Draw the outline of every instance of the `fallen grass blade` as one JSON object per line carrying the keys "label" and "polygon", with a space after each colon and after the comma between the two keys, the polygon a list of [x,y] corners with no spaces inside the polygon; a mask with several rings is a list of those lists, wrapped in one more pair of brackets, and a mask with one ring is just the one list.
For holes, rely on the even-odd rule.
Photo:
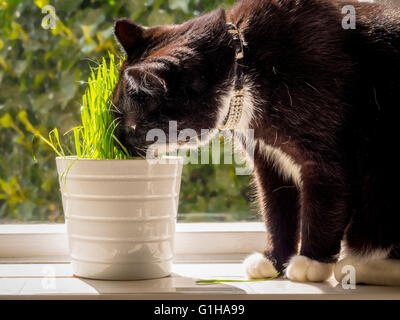
{"label": "fallen grass blade", "polygon": [[280,273],[279,271],[277,274],[270,278],[261,279],[247,280],[228,280],[216,279],[204,280],[200,280],[196,281],[196,284],[208,284],[221,283],[228,282],[226,283],[233,282],[259,282],[272,280],[278,277]]}

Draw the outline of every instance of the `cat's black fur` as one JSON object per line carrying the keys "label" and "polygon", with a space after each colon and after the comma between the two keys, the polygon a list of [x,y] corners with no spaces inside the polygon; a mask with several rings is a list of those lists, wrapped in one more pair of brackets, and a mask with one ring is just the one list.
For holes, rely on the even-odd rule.
{"label": "cat's black fur", "polygon": [[[126,20],[118,20],[115,27],[115,35],[128,56],[120,71],[120,80],[114,92],[114,104],[119,111],[114,115],[122,120],[117,132],[119,138],[132,154],[140,153],[146,145],[145,134],[149,129],[160,128],[168,132],[168,120],[178,120],[178,129],[191,128],[200,133],[200,128],[216,128],[221,104],[221,98],[230,88],[234,78],[234,54],[231,36],[227,33],[226,21],[233,21],[243,34],[246,44],[243,62],[246,79],[250,79],[254,107],[261,110],[248,125],[255,130],[256,138],[288,155],[301,170],[301,186],[284,178],[276,169],[276,164],[266,161],[260,143],[256,144],[254,157],[255,173],[261,208],[268,230],[268,244],[265,254],[274,264],[277,270],[282,271],[290,256],[297,253],[321,262],[336,262],[343,238],[353,253],[366,255],[374,249],[389,249],[389,258],[400,259],[400,204],[397,193],[397,159],[393,153],[398,144],[398,125],[397,110],[400,106],[400,13],[394,9],[374,4],[316,0],[244,0],[239,2],[227,13],[220,9],[178,25],[143,28]],[[356,9],[356,29],[343,29],[341,8],[346,4],[352,4]]]}

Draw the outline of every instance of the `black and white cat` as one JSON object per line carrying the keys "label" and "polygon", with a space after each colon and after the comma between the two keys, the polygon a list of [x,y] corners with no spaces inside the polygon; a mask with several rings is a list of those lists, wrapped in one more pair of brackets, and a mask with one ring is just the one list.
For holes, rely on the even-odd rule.
{"label": "black and white cat", "polygon": [[[254,174],[262,213],[269,233],[266,252],[253,254],[244,261],[249,278],[265,278],[283,271],[288,278],[295,281],[324,281],[334,273],[338,282],[343,278],[342,265],[353,265],[357,271],[357,282],[400,286],[400,205],[395,183],[399,183],[396,158],[393,153],[398,144],[396,109],[400,109],[400,11],[378,4],[322,0],[243,0],[235,4],[229,12],[219,9],[181,24],[150,27],[142,27],[126,19],[119,19],[115,25],[115,36],[126,54],[120,73],[120,79],[115,89],[113,102],[122,121],[117,130],[117,137],[133,155],[140,154],[148,145],[144,138],[149,129],[159,128],[168,133],[168,121],[177,121],[178,129],[192,128],[200,135],[200,129],[215,129],[221,127],[230,109],[229,101],[235,93],[238,57],[231,25],[238,30],[244,49],[240,59],[243,115],[236,124],[235,129],[254,129]],[[344,5],[353,5],[356,15],[356,29],[344,29],[342,9]],[[341,260],[337,262],[342,248]]]}

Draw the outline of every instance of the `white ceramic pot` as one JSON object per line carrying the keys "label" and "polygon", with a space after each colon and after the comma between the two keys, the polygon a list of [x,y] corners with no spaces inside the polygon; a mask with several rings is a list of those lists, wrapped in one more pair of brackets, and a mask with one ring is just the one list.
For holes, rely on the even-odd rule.
{"label": "white ceramic pot", "polygon": [[56,158],[61,191],[73,271],[75,275],[86,278],[114,280],[134,280],[164,277],[170,274],[173,256],[174,237],[183,160],[179,158],[169,158],[162,163],[151,160],[99,160],[69,158]]}

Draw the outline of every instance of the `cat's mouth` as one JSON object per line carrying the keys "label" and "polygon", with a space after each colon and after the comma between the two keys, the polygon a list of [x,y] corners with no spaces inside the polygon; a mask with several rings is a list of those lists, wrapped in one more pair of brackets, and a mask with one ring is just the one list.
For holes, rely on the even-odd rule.
{"label": "cat's mouth", "polygon": [[219,131],[217,128],[208,129],[190,128],[184,128],[184,123],[180,122],[178,128],[178,121],[174,120],[163,123],[140,124],[126,123],[122,126],[118,127],[115,134],[120,143],[117,144],[120,150],[124,148],[129,155],[134,157],[153,158],[158,157],[164,154],[174,153],[178,150],[185,150],[196,149],[210,142]]}
{"label": "cat's mouth", "polygon": [[140,138],[136,133],[137,133],[136,129],[136,125],[125,125],[117,128],[114,134],[116,139],[114,143],[115,146],[129,155],[133,157],[145,157],[146,153],[145,152],[145,147],[141,147],[143,143]]}

